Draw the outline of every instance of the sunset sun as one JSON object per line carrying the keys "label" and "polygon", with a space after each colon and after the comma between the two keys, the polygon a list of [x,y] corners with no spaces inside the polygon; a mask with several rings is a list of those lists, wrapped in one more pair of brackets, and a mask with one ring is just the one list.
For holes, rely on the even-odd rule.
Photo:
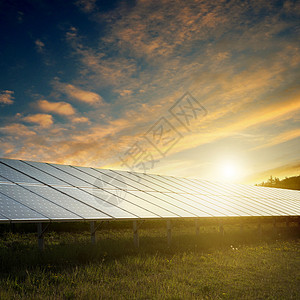
{"label": "sunset sun", "polygon": [[241,172],[240,173],[240,168],[238,164],[236,162],[232,161],[226,161],[220,164],[220,171],[222,178],[227,181],[231,181],[234,180],[238,178]]}

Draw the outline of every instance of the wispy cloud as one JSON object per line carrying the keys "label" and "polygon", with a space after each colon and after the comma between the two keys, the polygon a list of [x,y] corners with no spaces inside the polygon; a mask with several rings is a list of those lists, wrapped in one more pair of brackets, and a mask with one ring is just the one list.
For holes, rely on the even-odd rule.
{"label": "wispy cloud", "polygon": [[46,128],[50,127],[53,123],[53,119],[52,115],[48,114],[36,114],[32,115],[29,115],[23,118],[23,119],[25,122],[34,123],[39,125],[42,127]]}
{"label": "wispy cloud", "polygon": [[23,137],[33,136],[37,133],[27,128],[25,125],[17,123],[13,123],[2,127],[0,127],[0,131],[3,133],[10,135],[17,136],[22,138]]}
{"label": "wispy cloud", "polygon": [[35,44],[36,48],[39,53],[43,53],[45,46],[45,45],[41,40],[37,39],[36,41],[35,39]]}
{"label": "wispy cloud", "polygon": [[90,120],[86,117],[74,117],[70,120],[72,120],[72,122],[77,123],[90,123]]}
{"label": "wispy cloud", "polygon": [[[206,119],[200,119],[198,126],[200,126],[202,121],[204,126],[198,134],[195,132],[189,135],[186,135],[182,143],[179,143],[173,151],[175,152],[179,152],[197,147],[203,144],[211,143],[217,140],[241,133],[245,130],[251,128],[262,129],[262,127],[268,123],[270,124],[291,118],[294,114],[298,112],[300,108],[300,104],[298,96],[296,96],[285,102],[271,104],[257,111],[248,114],[245,110],[243,114],[239,114],[229,122],[226,118],[224,119],[220,118],[219,121],[216,117],[215,121],[213,116],[207,115]],[[207,127],[207,121],[211,125]],[[214,121],[214,124],[210,121]]]}
{"label": "wispy cloud", "polygon": [[300,129],[292,129],[294,130],[289,130],[281,133],[275,136],[269,140],[265,143],[256,147],[255,147],[250,150],[257,150],[259,149],[271,147],[276,145],[281,144],[286,142],[297,138],[300,137]]}
{"label": "wispy cloud", "polygon": [[4,105],[9,105],[14,103],[14,95],[13,97],[14,91],[6,90],[0,92],[0,106],[1,104]]}
{"label": "wispy cloud", "polygon": [[[137,141],[142,140],[141,135],[162,116],[171,118],[168,110],[188,89],[209,112],[205,119],[194,120],[189,133],[174,119],[170,120],[177,130],[184,133],[184,138],[170,151],[170,156],[182,153],[183,158],[186,152],[208,143],[214,145],[219,140],[238,135],[248,141],[255,138],[248,131],[255,131],[264,136],[264,127],[275,123],[278,128],[281,121],[293,119],[299,110],[299,99],[298,86],[300,55],[296,37],[299,3],[287,1],[281,6],[272,1],[243,2],[235,1],[137,1],[130,5],[125,1],[114,9],[104,12],[97,8],[97,1],[79,0],[74,3],[83,11],[89,14],[89,22],[97,21],[94,29],[105,24],[98,36],[91,42],[84,28],[71,26],[64,34],[71,51],[69,58],[76,68],[73,76],[64,76],[63,72],[59,75],[61,79],[49,80],[53,92],[43,100],[39,100],[35,108],[42,112],[65,117],[58,123],[61,118],[56,118],[55,123],[48,127],[40,125],[40,136],[25,136],[22,145],[11,154],[23,156],[28,155],[24,149],[39,156],[43,160],[90,165],[103,165],[103,161],[118,160],[118,155],[127,150]],[[264,149],[297,137],[300,131],[285,129],[280,134],[258,147]],[[171,166],[175,169],[186,164],[175,159]],[[193,166],[195,162],[189,162],[186,174]],[[35,47],[45,48],[42,42]],[[54,140],[57,149],[52,152]],[[48,135],[42,133],[47,129]],[[294,17],[288,18],[287,13]]]}
{"label": "wispy cloud", "polygon": [[90,80],[87,81],[92,83],[95,87],[112,86],[126,84],[135,73],[136,75],[137,67],[135,59],[122,56],[112,56],[101,51],[101,49],[93,48],[86,46],[83,40],[83,37],[78,34],[77,28],[71,27],[66,33],[66,38],[74,50],[74,51],[80,58],[81,63],[80,70],[81,75]]}
{"label": "wispy cloud", "polygon": [[79,88],[71,84],[66,83],[62,83],[57,80],[54,82],[54,86],[57,90],[66,95],[71,99],[73,99],[92,105],[96,106],[100,105],[104,105],[105,103],[103,99],[99,94]]}
{"label": "wispy cloud", "polygon": [[88,13],[92,12],[95,9],[96,5],[96,0],[77,0],[75,3],[75,5],[79,7],[83,12]]}

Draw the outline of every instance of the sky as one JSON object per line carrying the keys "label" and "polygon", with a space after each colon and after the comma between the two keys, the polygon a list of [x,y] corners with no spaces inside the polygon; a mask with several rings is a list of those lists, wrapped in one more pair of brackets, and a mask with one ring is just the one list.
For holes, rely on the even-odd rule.
{"label": "sky", "polygon": [[266,180],[271,176],[282,178],[300,174],[300,86],[299,82],[300,68],[300,1],[181,1],[163,0],[159,1],[29,0],[20,1],[0,0],[0,157],[124,170],[254,184]]}

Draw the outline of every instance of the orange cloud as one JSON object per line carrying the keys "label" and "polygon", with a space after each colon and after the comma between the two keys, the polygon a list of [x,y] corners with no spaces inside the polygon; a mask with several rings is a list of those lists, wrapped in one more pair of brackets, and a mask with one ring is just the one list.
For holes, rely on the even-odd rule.
{"label": "orange cloud", "polygon": [[46,100],[39,100],[37,103],[38,107],[43,111],[46,112],[50,112],[55,113],[60,115],[69,116],[74,115],[76,111],[75,110],[72,106],[72,105],[66,102],[50,102]]}
{"label": "orange cloud", "polygon": [[37,135],[36,134],[35,132],[28,129],[25,125],[17,123],[14,123],[3,127],[0,127],[0,131],[1,131],[6,134],[10,135],[15,136],[25,137]]}
{"label": "orange cloud", "polygon": [[0,106],[1,104],[8,105],[15,103],[13,102],[14,98],[13,96],[14,92],[9,90],[5,90],[1,92],[0,93]]}
{"label": "orange cloud", "polygon": [[95,4],[96,0],[77,0],[75,3],[75,5],[79,7],[83,12],[88,13],[92,12],[95,8]]}
{"label": "orange cloud", "polygon": [[90,122],[88,118],[86,117],[75,117],[71,119],[73,121],[71,122],[78,123],[88,123]]}
{"label": "orange cloud", "polygon": [[99,94],[81,89],[71,84],[67,84],[58,82],[55,82],[55,87],[61,92],[65,94],[71,98],[75,99],[79,101],[87,103],[91,105],[95,105],[98,104],[103,105],[104,103],[103,99]]}
{"label": "orange cloud", "polygon": [[125,90],[120,91],[120,95],[123,96],[129,96],[134,92],[131,90],[123,89]]}
{"label": "orange cloud", "polygon": [[40,40],[38,38],[35,42],[36,47],[38,52],[41,53],[44,51],[45,44]]}
{"label": "orange cloud", "polygon": [[[231,118],[229,126],[228,124],[228,120],[223,121],[218,121],[218,114],[208,114],[205,119],[200,119],[198,123],[195,127],[199,126],[203,123],[203,127],[200,133],[193,133],[184,137],[185,138],[172,149],[173,154],[189,149],[194,148],[203,144],[210,143],[222,138],[223,138],[241,133],[242,131],[251,127],[259,127],[267,123],[284,120],[287,118],[291,118],[293,114],[298,112],[300,108],[299,96],[295,96],[287,101],[269,105],[262,109],[251,113],[245,113],[235,118]],[[229,107],[227,114],[231,111]],[[177,130],[181,130],[178,126]],[[293,134],[296,135],[295,131]]]}
{"label": "orange cloud", "polygon": [[15,149],[15,145],[13,143],[2,141],[0,139],[1,145],[1,147],[4,155],[10,155]]}
{"label": "orange cloud", "polygon": [[247,128],[256,125],[272,121],[279,120],[285,116],[290,113],[297,112],[300,108],[300,103],[299,99],[300,95],[287,101],[274,104],[268,106],[262,109],[247,116],[247,118],[242,120],[238,122],[232,126],[228,126],[227,129],[236,131],[238,129]]}
{"label": "orange cloud", "polygon": [[263,144],[252,149],[250,150],[255,150],[269,147],[277,145],[294,139],[300,137],[300,129],[296,129],[288,131],[287,131],[280,134],[271,139],[268,143]]}
{"label": "orange cloud", "polygon": [[53,119],[52,115],[46,114],[33,114],[35,115],[30,115],[23,118],[23,120],[30,123],[34,123],[40,125],[40,126],[45,128],[50,127],[53,123]]}

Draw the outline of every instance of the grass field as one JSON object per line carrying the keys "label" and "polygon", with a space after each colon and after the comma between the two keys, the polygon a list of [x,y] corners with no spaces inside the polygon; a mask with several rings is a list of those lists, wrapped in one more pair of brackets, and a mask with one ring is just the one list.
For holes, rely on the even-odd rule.
{"label": "grass field", "polygon": [[171,248],[167,246],[165,227],[156,226],[140,230],[140,249],[133,248],[132,233],[129,227],[122,228],[122,224],[115,228],[102,228],[98,233],[97,245],[91,245],[89,232],[50,232],[45,236],[46,248],[44,252],[37,251],[36,233],[13,233],[5,231],[0,234],[0,299],[300,299],[300,237],[299,228],[296,223],[289,228],[285,228],[283,223],[275,233],[271,225],[264,225],[261,239],[254,225],[245,225],[242,233],[239,226],[231,225],[225,226],[225,234],[222,238],[214,225],[201,227],[199,236],[195,236],[194,227],[189,224],[175,224]]}

